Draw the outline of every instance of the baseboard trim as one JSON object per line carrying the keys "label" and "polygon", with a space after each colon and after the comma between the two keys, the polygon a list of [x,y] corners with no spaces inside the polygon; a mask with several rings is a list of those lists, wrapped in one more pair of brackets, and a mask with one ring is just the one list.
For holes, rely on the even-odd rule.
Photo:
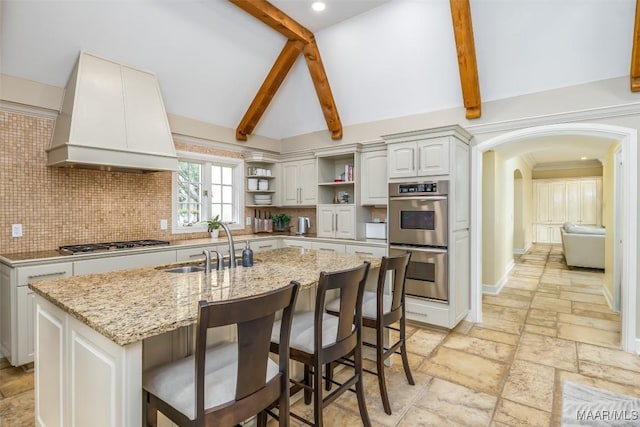
{"label": "baseboard trim", "polygon": [[523,249],[518,249],[514,248],[513,250],[513,254],[516,255],[522,255],[524,254],[531,249],[532,245],[532,243],[530,243]]}
{"label": "baseboard trim", "polygon": [[483,294],[498,295],[506,283],[510,272],[514,268],[515,264],[513,258],[507,267],[505,272],[500,280],[495,284],[491,285],[483,284],[482,286],[483,290]]}
{"label": "baseboard trim", "polygon": [[635,352],[636,354],[640,354],[640,338],[636,338],[635,341]]}

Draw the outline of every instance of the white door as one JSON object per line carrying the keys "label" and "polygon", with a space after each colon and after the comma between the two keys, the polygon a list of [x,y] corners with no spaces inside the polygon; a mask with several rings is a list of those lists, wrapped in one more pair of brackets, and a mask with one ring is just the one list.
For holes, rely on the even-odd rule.
{"label": "white door", "polygon": [[315,205],[317,201],[317,185],[316,160],[314,159],[299,162],[298,169],[298,184],[300,188],[300,204],[305,205]]}
{"label": "white door", "polygon": [[324,205],[318,205],[317,214],[317,233],[318,237],[334,237],[335,233],[335,208],[331,205],[326,206]]}
{"label": "white door", "polygon": [[582,209],[581,196],[581,185],[580,181],[576,180],[577,181],[568,181],[566,184],[566,221],[578,224],[582,222],[582,217],[581,213]]}
{"label": "white door", "polygon": [[389,178],[415,177],[417,172],[416,161],[416,144],[412,141],[407,143],[390,144],[388,147],[388,168]]}
{"label": "white door", "polygon": [[336,224],[335,237],[340,238],[355,239],[355,206],[350,205],[348,206],[338,206],[335,208],[336,214]]}
{"label": "white door", "polygon": [[598,212],[599,210],[599,202],[600,200],[598,188],[599,180],[593,179],[582,180],[580,184],[580,200],[581,220],[581,224],[588,225],[598,225],[600,224]]}
{"label": "white door", "polygon": [[565,187],[566,187],[564,182],[553,182],[550,186],[550,208],[549,212],[550,218],[549,218],[552,223],[563,223],[565,220]]}
{"label": "white door", "polygon": [[550,191],[549,193],[550,188],[549,183],[544,183],[540,182],[534,184],[535,188],[536,204],[536,223],[545,223],[550,222]]}
{"label": "white door", "polygon": [[417,144],[419,164],[418,169],[418,176],[424,176],[445,175],[449,174],[449,137],[444,137],[426,141],[418,142]]}
{"label": "white door", "polygon": [[298,167],[296,163],[284,163],[282,166],[282,184],[281,189],[282,205],[298,205],[298,186],[297,173]]}

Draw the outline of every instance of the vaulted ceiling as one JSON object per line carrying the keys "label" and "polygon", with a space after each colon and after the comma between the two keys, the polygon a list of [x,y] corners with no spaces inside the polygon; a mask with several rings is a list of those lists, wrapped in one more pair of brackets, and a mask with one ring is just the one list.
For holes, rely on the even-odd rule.
{"label": "vaulted ceiling", "polygon": [[[0,73],[63,87],[81,49],[157,73],[168,112],[235,129],[284,45],[285,38],[226,0],[55,0],[39,1],[3,0],[0,42]],[[449,0],[329,0],[327,13],[340,6],[342,12],[320,24],[308,11],[309,0],[275,0],[271,2],[312,31],[315,36],[343,126],[461,106],[463,101]],[[470,0],[480,89],[483,102],[598,80],[629,75],[636,0]],[[304,59],[298,58],[253,133],[279,139],[327,129]]]}

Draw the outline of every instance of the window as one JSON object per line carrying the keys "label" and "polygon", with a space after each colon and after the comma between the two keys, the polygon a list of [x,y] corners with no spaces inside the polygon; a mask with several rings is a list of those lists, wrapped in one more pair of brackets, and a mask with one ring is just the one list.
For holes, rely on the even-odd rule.
{"label": "window", "polygon": [[203,221],[220,214],[221,221],[227,223],[230,229],[238,229],[243,228],[243,161],[239,159],[218,157],[186,152],[178,153],[179,158],[178,171],[174,173],[173,186],[173,204],[174,232],[178,233],[201,232],[206,231],[207,227]]}

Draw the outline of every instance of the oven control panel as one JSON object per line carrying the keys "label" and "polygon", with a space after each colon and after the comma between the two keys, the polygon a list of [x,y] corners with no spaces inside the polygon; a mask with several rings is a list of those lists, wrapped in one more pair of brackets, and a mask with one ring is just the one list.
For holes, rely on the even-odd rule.
{"label": "oven control panel", "polygon": [[433,182],[420,182],[398,183],[389,183],[389,196],[404,196],[427,195],[448,195],[448,181],[435,181]]}

